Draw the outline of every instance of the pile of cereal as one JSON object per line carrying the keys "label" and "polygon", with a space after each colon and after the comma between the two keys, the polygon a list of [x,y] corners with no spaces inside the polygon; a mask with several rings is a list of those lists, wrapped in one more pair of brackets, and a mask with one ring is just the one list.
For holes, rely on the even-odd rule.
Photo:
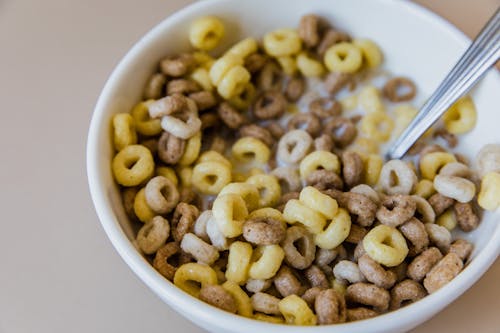
{"label": "pile of cereal", "polygon": [[472,244],[465,239],[452,239],[451,231],[457,227],[468,233],[480,223],[479,206],[494,211],[500,203],[500,145],[489,145],[481,150],[478,159],[482,183],[463,156],[446,150],[456,147],[457,135],[470,131],[476,123],[476,111],[471,99],[466,97],[453,106],[438,125],[413,147],[407,160],[383,161],[381,146],[399,134],[418,112],[407,103],[416,95],[416,85],[405,77],[393,77],[380,69],[382,55],[377,45],[370,40],[353,38],[312,14],[301,18],[298,29],[280,29],[266,34],[260,42],[253,38],[243,39],[217,58],[207,53],[216,47],[224,36],[224,24],[216,17],[202,17],[192,24],[188,37],[195,50],[164,58],[144,89],[144,99],[129,113],[116,114],[113,118],[115,156],[112,163],[114,176],[122,191],[124,208],[131,220],[141,226],[137,234],[136,245],[159,273],[189,294],[226,311],[269,322],[302,325],[322,325],[367,319],[416,301],[440,288],[460,273],[472,250]]}

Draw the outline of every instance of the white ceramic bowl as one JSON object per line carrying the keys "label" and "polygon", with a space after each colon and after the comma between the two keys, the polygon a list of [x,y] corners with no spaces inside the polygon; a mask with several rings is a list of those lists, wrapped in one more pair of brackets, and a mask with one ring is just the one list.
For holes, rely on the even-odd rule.
{"label": "white ceramic bowl", "polygon": [[[199,326],[214,332],[266,332],[270,333],[315,332],[399,332],[413,328],[438,312],[469,288],[487,269],[498,256],[500,249],[500,225],[498,221],[499,214],[486,214],[479,228],[466,236],[476,244],[471,261],[462,273],[442,289],[418,302],[396,311],[369,320],[327,327],[297,327],[269,324],[244,318],[221,311],[186,294],[164,278],[144,259],[131,243],[134,236],[121,204],[120,196],[112,176],[110,166],[113,152],[110,137],[110,120],[113,114],[129,110],[140,99],[143,85],[163,56],[189,49],[187,31],[190,22],[202,15],[212,14],[221,18],[228,26],[225,44],[233,43],[243,36],[262,36],[265,32],[282,27],[296,27],[302,14],[315,13],[327,18],[336,26],[355,36],[371,38],[379,44],[385,55],[384,66],[394,73],[411,77],[418,85],[418,103],[431,93],[470,41],[453,26],[434,14],[410,2],[382,0],[318,0],[314,1],[264,0],[241,1],[225,0],[213,0],[196,3],[168,17],[145,36],[131,49],[113,72],[102,92],[94,112],[88,137],[87,158],[88,177],[92,198],[103,227],[118,252],[135,273],[165,302]],[[498,103],[500,81],[498,73],[491,71],[472,93],[479,113],[479,120],[474,131],[461,140],[461,150],[472,156],[485,143],[500,142]]]}

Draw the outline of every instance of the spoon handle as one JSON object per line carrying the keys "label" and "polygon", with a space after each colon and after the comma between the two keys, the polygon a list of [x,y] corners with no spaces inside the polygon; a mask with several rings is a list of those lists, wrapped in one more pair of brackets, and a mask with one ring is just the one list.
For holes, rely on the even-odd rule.
{"label": "spoon handle", "polygon": [[435,123],[442,114],[459,98],[472,88],[475,84],[500,57],[500,7],[488,22],[483,28],[479,34],[431,96],[422,107],[417,115],[391,147],[387,155],[389,159],[397,159],[401,158],[426,130]]}

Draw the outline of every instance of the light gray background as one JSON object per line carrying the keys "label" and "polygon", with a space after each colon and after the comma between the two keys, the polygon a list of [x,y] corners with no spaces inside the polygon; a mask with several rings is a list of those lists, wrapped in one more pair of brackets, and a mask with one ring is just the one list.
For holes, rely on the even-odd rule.
{"label": "light gray background", "polygon": [[[151,0],[143,1],[121,0],[39,0],[0,0],[0,210],[1,214],[0,245],[0,331],[7,332],[204,332],[165,306],[129,269],[114,250],[100,227],[88,193],[85,168],[85,147],[87,130],[93,107],[100,91],[112,69],[135,41],[169,13],[190,2],[181,0]],[[498,260],[487,274],[470,290],[440,314],[414,331],[416,333],[443,331],[464,332],[495,332],[500,326],[500,287],[500,267]],[[500,2],[496,0],[466,1],[441,1],[437,4],[421,0],[473,35]]]}

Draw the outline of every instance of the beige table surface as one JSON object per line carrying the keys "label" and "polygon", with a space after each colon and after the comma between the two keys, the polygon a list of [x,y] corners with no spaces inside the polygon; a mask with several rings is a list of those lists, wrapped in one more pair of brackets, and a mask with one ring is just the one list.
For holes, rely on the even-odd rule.
{"label": "beige table surface", "polygon": [[[0,291],[0,332],[203,332],[164,305],[131,271],[119,257],[102,231],[88,193],[85,169],[85,144],[88,125],[96,99],[107,77],[119,60],[138,38],[171,12],[187,4],[187,0],[79,0],[0,0]],[[481,280],[448,308],[412,332],[500,332],[500,266],[498,261]],[[423,1],[472,36],[500,3],[496,0],[458,0]]]}

